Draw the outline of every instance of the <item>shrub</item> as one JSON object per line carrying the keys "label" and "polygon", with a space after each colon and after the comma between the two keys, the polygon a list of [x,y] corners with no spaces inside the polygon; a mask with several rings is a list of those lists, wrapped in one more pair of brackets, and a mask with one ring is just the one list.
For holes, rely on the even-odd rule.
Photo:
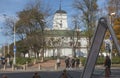
{"label": "shrub", "polygon": [[80,60],[83,66],[85,65],[86,61],[87,58],[83,57],[81,57]]}
{"label": "shrub", "polygon": [[[112,61],[111,59],[112,63],[113,64],[120,64],[120,57],[118,56],[112,57]],[[103,65],[105,60],[105,57],[98,57],[97,60],[96,65]],[[82,65],[85,65],[86,61],[87,58],[83,57],[80,57],[80,59],[82,63]]]}
{"label": "shrub", "polygon": [[106,58],[102,57],[98,57],[96,64],[99,65],[104,64],[104,59]]}
{"label": "shrub", "polygon": [[31,58],[25,58],[21,57],[23,58],[16,58],[16,62],[19,66],[20,65],[26,64],[26,62],[30,63],[31,62]]}
{"label": "shrub", "polygon": [[120,57],[118,56],[116,57],[112,57],[112,64],[120,64]]}

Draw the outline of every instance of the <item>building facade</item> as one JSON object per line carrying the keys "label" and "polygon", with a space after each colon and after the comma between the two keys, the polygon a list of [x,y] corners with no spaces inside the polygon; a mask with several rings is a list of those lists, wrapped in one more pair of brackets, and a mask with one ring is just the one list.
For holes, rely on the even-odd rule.
{"label": "building facade", "polygon": [[67,12],[63,10],[59,9],[61,10],[57,10],[54,15],[53,22],[53,30],[67,30],[68,29],[67,18]]}
{"label": "building facade", "polygon": [[[61,5],[60,4],[59,10],[56,11],[53,18],[53,25],[52,29],[45,29],[45,41],[46,47],[44,53],[44,57],[61,56],[59,57],[66,56],[73,57],[74,55],[79,56],[81,56],[86,57],[88,52],[87,53],[88,40],[85,36],[81,35],[81,32],[79,28],[78,28],[74,30],[69,29],[68,23],[67,21],[68,17],[67,16],[67,12],[61,9]],[[35,56],[34,52],[29,51],[30,53],[34,53],[32,54],[31,55]],[[28,56],[27,54],[26,56]]]}
{"label": "building facade", "polygon": [[[61,8],[60,6],[59,10],[56,11],[54,15],[53,22],[53,27],[51,31],[52,33],[53,32],[52,35],[46,38],[46,44],[50,44],[51,48],[47,49],[46,50],[44,54],[46,57],[50,56],[48,57],[55,56],[70,56],[72,57],[75,53],[76,55],[77,56],[82,56],[86,57],[87,55],[87,49],[88,41],[86,37],[83,36],[79,37],[81,36],[74,33],[76,32],[80,33],[81,32],[80,29],[75,29],[77,30],[73,31],[68,28],[67,19],[67,12],[61,9]],[[55,32],[52,31],[57,31]]]}

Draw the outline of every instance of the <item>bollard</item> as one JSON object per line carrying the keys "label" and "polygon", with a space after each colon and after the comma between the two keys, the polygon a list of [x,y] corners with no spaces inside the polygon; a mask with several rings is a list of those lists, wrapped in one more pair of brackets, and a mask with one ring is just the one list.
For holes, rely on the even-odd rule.
{"label": "bollard", "polygon": [[42,56],[41,61],[42,62],[44,62],[44,58]]}
{"label": "bollard", "polygon": [[26,62],[25,66],[25,70],[26,70],[28,66],[28,62]]}
{"label": "bollard", "polygon": [[14,65],[12,63],[12,72],[14,69]]}
{"label": "bollard", "polygon": [[36,64],[36,60],[35,58],[33,64]]}
{"label": "bollard", "polygon": [[82,65],[81,59],[80,62],[79,67],[83,66]]}
{"label": "bollard", "polygon": [[38,69],[41,70],[41,66],[40,63]]}
{"label": "bollard", "polygon": [[4,70],[6,70],[6,65],[4,63]]}
{"label": "bollard", "polygon": [[26,62],[26,68],[28,66],[28,62]]}
{"label": "bollard", "polygon": [[56,63],[55,66],[55,70],[58,70],[58,67]]}
{"label": "bollard", "polygon": [[26,70],[26,65],[24,65],[23,68],[23,70]]}

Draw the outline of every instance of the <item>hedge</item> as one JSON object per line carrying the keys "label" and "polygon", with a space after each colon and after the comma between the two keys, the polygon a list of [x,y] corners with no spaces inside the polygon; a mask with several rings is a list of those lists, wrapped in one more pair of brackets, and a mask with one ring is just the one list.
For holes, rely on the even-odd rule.
{"label": "hedge", "polygon": [[[118,56],[114,57],[113,56],[111,62],[112,60],[112,64],[120,64],[120,57]],[[97,60],[96,65],[100,65],[104,64],[105,58],[106,57],[98,57]],[[82,65],[85,65],[86,61],[87,58],[83,57],[80,58],[80,59],[82,63]]]}

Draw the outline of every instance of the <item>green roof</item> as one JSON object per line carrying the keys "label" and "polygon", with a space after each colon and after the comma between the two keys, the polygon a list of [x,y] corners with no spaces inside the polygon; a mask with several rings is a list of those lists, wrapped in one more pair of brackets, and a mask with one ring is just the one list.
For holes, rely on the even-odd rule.
{"label": "green roof", "polygon": [[[45,30],[44,32],[45,36],[51,36],[49,37],[55,36],[53,37],[62,36],[70,37],[74,35],[77,35],[77,33],[74,33],[77,31],[69,30]],[[79,34],[82,34],[80,33],[82,32],[78,31]]]}

